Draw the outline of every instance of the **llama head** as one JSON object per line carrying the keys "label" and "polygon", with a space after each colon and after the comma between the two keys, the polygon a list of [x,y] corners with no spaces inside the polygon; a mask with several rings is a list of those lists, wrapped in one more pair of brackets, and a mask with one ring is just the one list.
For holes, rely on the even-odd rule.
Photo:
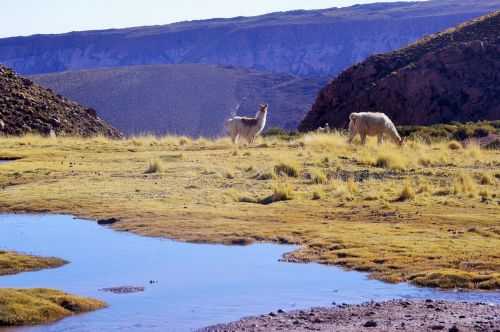
{"label": "llama head", "polygon": [[404,136],[403,138],[399,138],[397,141],[397,143],[399,146],[403,146],[406,142],[406,138]]}
{"label": "llama head", "polygon": [[266,113],[268,110],[268,104],[261,104],[260,107],[260,112],[262,112]]}

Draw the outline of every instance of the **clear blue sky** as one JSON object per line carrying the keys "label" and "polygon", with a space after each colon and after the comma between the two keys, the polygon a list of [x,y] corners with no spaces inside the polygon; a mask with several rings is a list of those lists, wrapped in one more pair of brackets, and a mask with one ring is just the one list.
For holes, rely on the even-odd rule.
{"label": "clear blue sky", "polygon": [[[356,4],[377,2],[374,0],[0,0],[0,38],[13,36],[28,35],[39,33],[60,33],[73,31],[164,24],[181,21],[219,17],[250,16],[277,11],[297,9],[313,9],[333,7],[341,7]],[[397,0],[383,0],[387,2],[393,2]]]}

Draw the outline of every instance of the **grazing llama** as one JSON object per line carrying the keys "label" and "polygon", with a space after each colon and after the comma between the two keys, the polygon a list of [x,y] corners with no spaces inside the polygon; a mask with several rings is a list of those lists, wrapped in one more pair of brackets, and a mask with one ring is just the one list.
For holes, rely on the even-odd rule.
{"label": "grazing llama", "polygon": [[249,144],[253,143],[257,135],[261,133],[264,128],[266,124],[267,113],[269,105],[265,104],[260,106],[260,108],[255,117],[247,117],[235,116],[225,122],[225,127],[229,134],[233,142],[233,143],[237,143],[239,138],[242,137],[247,140]]}
{"label": "grazing llama", "polygon": [[386,114],[382,113],[360,112],[362,113],[351,113],[349,117],[350,121],[349,124],[349,143],[351,143],[356,135],[359,134],[361,138],[361,142],[364,146],[367,136],[377,136],[379,144],[383,143],[383,139],[384,135],[388,135],[396,144],[402,145],[403,141],[400,136],[395,126]]}

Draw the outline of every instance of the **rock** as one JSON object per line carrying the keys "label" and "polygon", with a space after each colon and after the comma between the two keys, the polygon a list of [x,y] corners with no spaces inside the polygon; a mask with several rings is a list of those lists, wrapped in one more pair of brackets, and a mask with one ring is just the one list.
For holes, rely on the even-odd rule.
{"label": "rock", "polygon": [[370,321],[364,322],[366,323],[362,326],[367,327],[376,327],[377,325],[378,324],[374,321],[372,320],[368,320]]}
{"label": "rock", "polygon": [[110,225],[115,223],[119,221],[119,219],[112,217],[114,218],[101,219],[97,220],[97,223],[100,225]]}
{"label": "rock", "polygon": [[449,332],[459,332],[459,328],[458,330],[457,326],[455,326],[451,327],[448,331]]}
{"label": "rock", "polygon": [[146,289],[145,288],[140,286],[121,286],[117,287],[113,287],[105,288],[100,289],[100,291],[107,292],[109,292],[117,294],[126,294],[133,293],[142,292]]}
{"label": "rock", "polygon": [[429,328],[432,330],[441,330],[445,329],[445,326],[441,325],[433,325]]}

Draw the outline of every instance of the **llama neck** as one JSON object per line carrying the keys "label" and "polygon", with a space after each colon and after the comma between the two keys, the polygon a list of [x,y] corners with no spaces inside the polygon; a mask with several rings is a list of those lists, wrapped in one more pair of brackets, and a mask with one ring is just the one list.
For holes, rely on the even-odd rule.
{"label": "llama neck", "polygon": [[267,112],[263,112],[259,111],[259,113],[257,115],[258,126],[259,128],[263,128],[265,126],[266,120]]}

